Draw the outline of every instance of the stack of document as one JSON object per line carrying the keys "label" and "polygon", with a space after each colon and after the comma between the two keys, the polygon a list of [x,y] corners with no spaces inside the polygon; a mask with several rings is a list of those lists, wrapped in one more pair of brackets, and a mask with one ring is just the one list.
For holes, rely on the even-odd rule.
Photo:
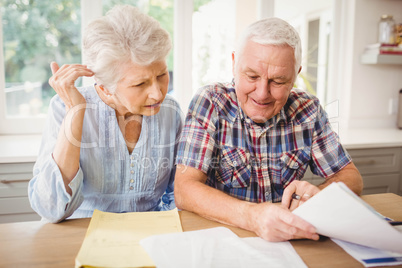
{"label": "stack of document", "polygon": [[398,265],[402,264],[402,254],[368,247],[348,242],[332,238],[332,240],[342,248],[350,255],[366,267],[388,266],[393,265]]}
{"label": "stack of document", "polygon": [[[376,266],[381,265],[385,265],[384,261],[389,261],[393,264],[397,264],[402,263],[402,233],[396,228],[388,223],[388,221],[354,193],[342,182],[333,183],[314,196],[292,212],[313,225],[317,229],[317,233],[336,239],[335,242],[351,255],[367,267],[372,266],[369,262],[373,263],[377,260]],[[382,260],[384,263],[377,263]],[[350,242],[345,244],[343,241]]]}

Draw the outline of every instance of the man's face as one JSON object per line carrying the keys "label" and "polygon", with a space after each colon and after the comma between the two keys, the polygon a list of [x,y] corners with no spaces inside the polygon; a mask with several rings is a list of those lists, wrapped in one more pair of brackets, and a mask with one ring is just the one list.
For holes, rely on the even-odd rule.
{"label": "man's face", "polygon": [[296,78],[294,51],[290,46],[284,46],[262,45],[252,41],[248,41],[239,55],[232,54],[233,66],[233,73],[235,81],[235,87],[236,93],[240,106],[247,116],[257,123],[263,123],[265,122],[280,112],[281,108],[285,105]]}

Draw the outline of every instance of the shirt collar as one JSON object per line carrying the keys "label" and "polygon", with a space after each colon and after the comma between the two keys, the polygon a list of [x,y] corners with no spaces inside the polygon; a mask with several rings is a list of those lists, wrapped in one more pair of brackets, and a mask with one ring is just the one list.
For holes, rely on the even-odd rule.
{"label": "shirt collar", "polygon": [[247,116],[241,108],[239,105],[238,110],[238,117],[240,121],[244,122],[244,123],[247,128],[251,128],[255,130],[259,136],[260,135],[263,134],[271,128],[275,128],[281,121],[287,122],[285,112],[283,107],[280,112],[270,119],[263,124],[258,124],[254,122],[251,118]]}

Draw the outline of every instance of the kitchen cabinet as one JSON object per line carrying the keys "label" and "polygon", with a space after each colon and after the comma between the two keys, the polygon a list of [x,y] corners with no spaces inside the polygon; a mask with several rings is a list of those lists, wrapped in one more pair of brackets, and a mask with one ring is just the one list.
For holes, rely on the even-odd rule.
{"label": "kitchen cabinet", "polygon": [[20,163],[0,163],[0,223],[27,221],[40,220],[40,217],[31,208],[28,198],[27,188],[29,180],[32,178],[33,162],[24,162]]}
{"label": "kitchen cabinet", "polygon": [[[341,135],[342,141],[363,177],[364,185],[363,194],[383,193],[388,192],[402,195],[402,131],[394,129],[390,130],[370,130],[354,131]],[[0,223],[24,221],[40,220],[40,218],[31,208],[29,203],[27,189],[28,183],[32,176],[33,167],[39,147],[40,140],[18,136],[15,143],[3,137],[4,142],[0,139],[0,177]],[[324,179],[314,175],[309,170],[305,175],[304,179],[316,185],[322,183]],[[36,144],[35,148],[29,150],[28,145],[23,143],[26,141]],[[24,149],[18,150],[19,144]]]}
{"label": "kitchen cabinet", "polygon": [[[363,177],[363,182],[364,186],[363,190],[363,194],[389,193],[402,194],[401,157],[402,151],[402,147],[395,147],[391,148],[358,149],[350,149],[348,151],[351,156],[354,163]],[[321,184],[325,180],[317,176],[308,171],[303,179],[316,185]]]}

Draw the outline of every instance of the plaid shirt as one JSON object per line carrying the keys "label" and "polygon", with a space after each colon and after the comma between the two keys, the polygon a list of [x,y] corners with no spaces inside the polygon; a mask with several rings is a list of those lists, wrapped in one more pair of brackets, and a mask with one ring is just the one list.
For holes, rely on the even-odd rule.
{"label": "plaid shirt", "polygon": [[191,102],[179,145],[176,163],[195,168],[204,172],[207,176],[206,184],[216,188],[236,198],[252,202],[280,202],[285,187],[292,181],[302,179],[308,165],[314,174],[326,178],[339,171],[351,162],[351,158],[339,142],[337,134],[332,131],[326,115],[317,98],[305,92],[293,89],[286,103],[279,113],[264,124],[257,124],[244,114],[238,103],[233,83],[209,85],[201,89]]}

